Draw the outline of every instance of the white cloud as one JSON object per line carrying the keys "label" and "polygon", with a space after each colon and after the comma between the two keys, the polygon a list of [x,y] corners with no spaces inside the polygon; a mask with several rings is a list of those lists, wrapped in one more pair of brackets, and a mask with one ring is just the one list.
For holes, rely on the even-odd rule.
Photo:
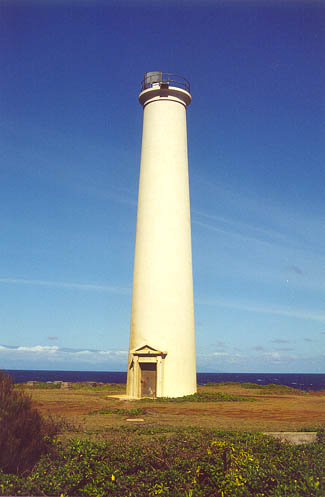
{"label": "white cloud", "polygon": [[251,349],[241,350],[240,353],[234,351],[229,353],[207,352],[202,353],[198,352],[197,358],[198,372],[211,372],[248,373],[265,373],[269,372],[276,373],[324,373],[325,355],[321,353],[310,354],[294,352],[291,350],[279,350],[269,351],[257,350]]}
{"label": "white cloud", "polygon": [[[125,369],[126,365],[125,358],[128,352],[119,350],[110,350],[66,349],[55,346],[45,346],[41,345],[12,347],[0,345],[0,359],[4,368],[11,369],[19,368],[20,364],[24,363],[28,364],[21,369],[37,369],[41,368],[46,369],[46,364],[57,364],[62,368],[66,368],[78,370],[82,366],[88,365],[90,367],[96,368],[98,365],[102,367],[106,365],[106,370],[110,370],[110,367],[114,369]],[[12,362],[14,365],[12,368]]]}
{"label": "white cloud", "polygon": [[299,356],[295,354],[290,354],[286,353],[289,351],[275,351],[271,352],[265,352],[263,355],[264,358],[273,361],[285,363],[289,360],[294,360],[299,358]]}
{"label": "white cloud", "polygon": [[[300,212],[296,206],[292,207],[288,206],[285,207],[275,199],[270,198],[266,199],[261,192],[248,191],[237,187],[235,189],[228,184],[220,183],[212,183],[211,178],[205,179],[201,174],[197,179],[204,187],[205,193],[219,202],[214,206],[219,208],[217,212],[232,212],[233,218],[217,216],[215,217],[205,213],[196,211],[203,216],[228,225],[233,225],[236,232],[241,229],[244,235],[247,231],[254,232],[259,235],[265,235],[275,241],[286,240],[292,246],[294,243],[295,249],[303,247],[309,251],[314,249],[317,254],[321,254],[324,240],[323,233],[320,233],[319,226],[324,225],[324,219],[322,215],[317,217],[314,213],[309,213],[305,206],[302,202]],[[249,222],[237,221],[243,219],[243,213],[245,213],[245,217]],[[252,223],[251,219],[256,219],[255,227]]]}
{"label": "white cloud", "polygon": [[[266,229],[247,223],[240,222],[226,217],[212,215],[201,211],[193,210],[194,217],[193,219],[193,223],[209,230],[215,231],[233,237],[263,244],[272,245],[281,243],[284,244],[288,242],[286,235],[270,229]],[[217,225],[207,222],[203,222],[195,218],[200,217],[217,223]]]}
{"label": "white cloud", "polygon": [[[114,350],[64,349],[40,345],[30,346],[19,346],[15,347],[0,345],[0,360],[2,369],[46,369],[65,370],[126,371],[128,350]],[[197,360],[197,368],[199,372],[211,371],[236,372],[311,372],[324,373],[325,354],[294,354],[284,350],[265,352],[248,350],[239,352],[222,352],[214,351],[210,353],[198,353]]]}
{"label": "white cloud", "polygon": [[[226,277],[260,282],[259,284],[271,284],[281,292],[284,286],[291,290],[296,289],[300,291],[318,292],[318,302],[325,291],[325,278],[324,259],[325,239],[324,232],[318,228],[324,224],[324,218],[309,212],[305,204],[300,211],[289,206],[280,205],[276,199],[264,199],[260,192],[246,191],[237,186],[235,189],[226,184],[214,183],[212,178],[206,179],[199,177],[195,178],[200,189],[203,185],[207,201],[193,208],[193,238],[198,258],[205,249],[200,240],[204,232],[206,250],[205,259],[209,261],[210,272],[218,278]],[[325,316],[322,312],[321,319],[316,319],[323,321]],[[214,216],[213,211],[220,214]]]}
{"label": "white cloud", "polygon": [[281,354],[278,352],[272,352],[268,353],[265,353],[264,355],[265,357],[269,357],[276,360],[280,360],[281,358]]}
{"label": "white cloud", "polygon": [[322,322],[325,322],[325,314],[323,311],[313,310],[300,310],[288,308],[277,306],[265,306],[257,304],[253,304],[231,300],[228,301],[220,299],[197,299],[197,303],[203,305],[218,306],[227,308],[231,308],[241,310],[249,312],[264,313],[272,314],[289,317],[300,319],[304,319]]}
{"label": "white cloud", "polygon": [[16,348],[18,349],[10,349],[11,351],[14,350],[28,352],[32,352],[43,353],[41,352],[49,353],[53,353],[57,352],[58,348],[57,346],[45,346],[37,345],[32,347],[20,346]]}
{"label": "white cloud", "polygon": [[124,287],[104,285],[99,285],[84,283],[65,282],[61,282],[42,280],[38,280],[15,278],[0,278],[0,283],[6,284],[29,285],[34,285],[39,286],[60,288],[81,290],[90,291],[100,291],[113,293],[121,295],[129,295],[132,290],[128,287]]}
{"label": "white cloud", "polygon": [[241,239],[239,240],[253,241],[253,242],[273,247],[274,244],[270,241],[265,240],[261,239],[256,236],[252,235],[250,236],[246,234],[242,234],[242,233],[225,229],[206,223],[197,220],[193,220],[193,224],[200,226],[209,230],[224,234],[233,237]]}

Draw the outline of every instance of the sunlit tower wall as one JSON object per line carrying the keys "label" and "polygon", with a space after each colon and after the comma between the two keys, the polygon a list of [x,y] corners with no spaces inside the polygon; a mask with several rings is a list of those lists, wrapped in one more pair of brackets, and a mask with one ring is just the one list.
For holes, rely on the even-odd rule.
{"label": "sunlit tower wall", "polygon": [[135,251],[128,367],[127,393],[131,398],[150,397],[179,397],[196,392],[196,368],[192,265],[189,186],[187,148],[186,110],[191,101],[190,87],[186,78],[159,72],[147,72],[144,78],[139,99],[144,111]]}

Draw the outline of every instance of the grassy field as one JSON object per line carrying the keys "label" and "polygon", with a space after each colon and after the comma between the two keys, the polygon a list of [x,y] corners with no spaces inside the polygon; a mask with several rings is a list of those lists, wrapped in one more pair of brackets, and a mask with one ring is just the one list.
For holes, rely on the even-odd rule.
{"label": "grassy field", "polygon": [[137,425],[153,430],[158,427],[174,428],[195,427],[256,432],[279,431],[293,431],[310,430],[325,426],[325,392],[305,392],[283,386],[260,386],[249,384],[227,383],[202,386],[198,388],[199,398],[182,402],[144,399],[137,401],[126,400],[116,397],[125,393],[125,385],[108,384],[94,388],[88,385],[76,384],[70,389],[23,387],[32,397],[39,411],[44,415],[62,416],[66,421],[66,427],[61,437],[77,437],[104,440],[112,437],[112,428],[121,429]]}
{"label": "grassy field", "polygon": [[[131,401],[123,397],[125,385],[104,385],[96,387],[82,384],[74,384],[68,390],[55,385],[39,384],[30,388],[25,385],[16,386],[11,398],[13,409],[21,396],[15,390],[23,390],[29,394],[43,417],[53,416],[55,426],[59,427],[59,437],[47,437],[47,450],[25,469],[15,468],[0,471],[0,496],[38,496],[42,495],[98,497],[145,497],[158,495],[168,497],[324,497],[325,493],[325,436],[325,392],[309,393],[278,386],[258,387],[254,384],[209,384],[198,389],[198,394],[180,399],[146,399]],[[304,445],[291,445],[256,432],[306,430],[317,430],[317,442]],[[34,427],[27,423],[19,440],[12,435],[13,445],[7,444],[2,468],[8,468],[7,455],[12,450],[16,450],[16,456],[11,460],[17,466],[17,456],[23,454],[15,449],[16,443],[33,442],[34,438],[28,438],[26,430]],[[6,418],[5,425],[16,427],[14,415]],[[25,409],[25,422],[30,411]],[[16,412],[22,421],[22,413]]]}

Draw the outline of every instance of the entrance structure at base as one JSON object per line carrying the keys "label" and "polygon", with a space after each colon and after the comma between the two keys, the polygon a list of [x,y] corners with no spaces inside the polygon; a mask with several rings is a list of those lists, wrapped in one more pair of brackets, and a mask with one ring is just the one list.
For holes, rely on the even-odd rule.
{"label": "entrance structure at base", "polygon": [[139,99],[144,111],[136,238],[134,266],[127,387],[127,394],[132,398],[149,397],[179,397],[196,392],[196,371],[191,238],[187,145],[186,110],[191,101],[190,87],[186,78],[160,72],[150,72],[145,74]]}

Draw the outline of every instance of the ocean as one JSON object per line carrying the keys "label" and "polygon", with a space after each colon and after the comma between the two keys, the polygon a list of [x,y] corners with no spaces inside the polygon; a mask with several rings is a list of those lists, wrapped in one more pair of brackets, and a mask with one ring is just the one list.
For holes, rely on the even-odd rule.
{"label": "ocean", "polygon": [[[271,373],[197,373],[197,381],[198,385],[203,385],[210,382],[227,382],[231,381],[243,383],[249,382],[261,385],[274,384],[285,385],[306,391],[310,390],[314,391],[325,390],[325,374]],[[63,371],[31,370],[5,370],[13,379],[14,383],[21,383],[29,381],[35,381],[50,382],[54,381],[83,382],[88,381],[110,383],[126,383],[127,372],[105,372],[83,371]]]}

